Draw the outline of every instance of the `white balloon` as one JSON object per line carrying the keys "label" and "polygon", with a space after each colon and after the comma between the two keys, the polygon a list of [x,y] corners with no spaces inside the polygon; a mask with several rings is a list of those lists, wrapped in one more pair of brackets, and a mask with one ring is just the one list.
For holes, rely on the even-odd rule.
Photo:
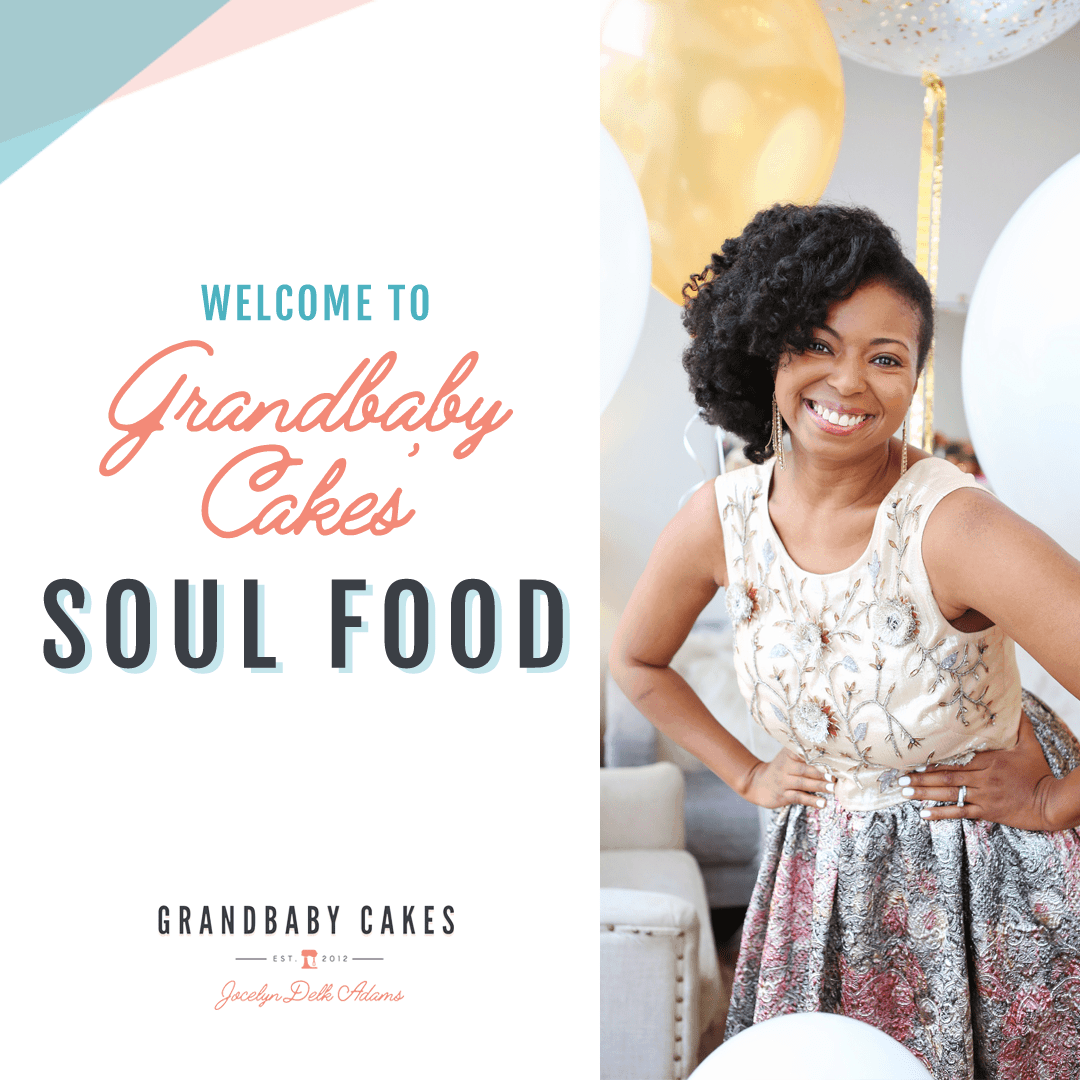
{"label": "white balloon", "polygon": [[598,303],[599,313],[599,404],[602,412],[614,395],[632,358],[643,326],[651,281],[651,251],[647,217],[639,191],[630,169],[612,137],[601,124],[599,144],[599,246],[600,266]]}
{"label": "white balloon", "polygon": [[871,1025],[848,1017],[829,1013],[797,1013],[778,1017],[753,1025],[724,1043],[705,1059],[691,1075],[692,1080],[730,1080],[747,1077],[789,1077],[793,1080],[917,1080],[934,1080],[922,1063],[906,1047]]}
{"label": "white balloon", "polygon": [[1080,470],[1076,467],[1079,433],[1075,409],[1080,397],[1080,269],[1076,253],[1080,245],[1080,154],[1058,169],[1026,200],[1001,233],[983,267],[968,312],[962,350],[962,385],[966,419],[979,462],[997,495],[1015,511],[1040,527],[1075,556],[1080,558]]}
{"label": "white balloon", "polygon": [[919,76],[929,70],[942,77],[988,69],[1012,61],[1041,47],[1071,28],[1080,18],[1080,0],[997,0],[989,4],[984,0],[913,0],[900,4],[887,0],[819,0],[842,55],[889,72]]}

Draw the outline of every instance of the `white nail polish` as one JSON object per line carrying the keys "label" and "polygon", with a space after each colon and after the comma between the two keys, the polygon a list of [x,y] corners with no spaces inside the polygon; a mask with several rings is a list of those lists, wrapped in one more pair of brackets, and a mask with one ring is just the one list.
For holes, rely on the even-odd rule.
{"label": "white nail polish", "polygon": [[817,808],[825,808],[826,804],[826,800],[820,797],[817,801]]}
{"label": "white nail polish", "polygon": [[904,775],[898,777],[896,782],[900,785],[907,785],[910,781],[910,776]]}
{"label": "white nail polish", "polygon": [[920,810],[920,817],[927,820],[930,816],[930,812],[928,809]]}
{"label": "white nail polish", "polygon": [[914,788],[909,786],[902,789],[902,795],[907,798],[911,798],[914,794]]}
{"label": "white nail polish", "polygon": [[928,769],[926,765],[923,765],[921,766],[916,767],[915,771],[918,772],[924,772]]}

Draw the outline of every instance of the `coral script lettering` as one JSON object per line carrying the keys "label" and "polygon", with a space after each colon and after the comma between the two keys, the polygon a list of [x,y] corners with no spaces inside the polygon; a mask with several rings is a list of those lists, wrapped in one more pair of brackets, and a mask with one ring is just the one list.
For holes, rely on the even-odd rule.
{"label": "coral script lettering", "polygon": [[[439,432],[448,429],[464,436],[452,450],[455,460],[470,457],[486,436],[500,428],[514,413],[497,400],[485,408],[483,396],[466,406],[459,391],[478,363],[478,352],[469,352],[457,362],[430,401],[422,391],[410,390],[387,401],[375,392],[394,370],[398,354],[388,351],[373,364],[369,357],[361,361],[334,392],[318,392],[295,409],[287,398],[256,402],[247,390],[234,390],[212,403],[197,384],[188,389],[189,373],[181,373],[150,410],[135,419],[121,419],[127,396],[135,391],[145,397],[147,375],[162,359],[184,350],[199,350],[212,357],[215,350],[202,340],[188,340],[166,347],[139,366],[113,397],[108,413],[109,423],[123,435],[102,457],[98,471],[107,478],[128,467],[153,436],[174,421],[187,432],[251,432],[260,427],[282,433],[357,431],[368,429]],[[243,487],[260,494],[281,484],[289,470],[304,463],[279,442],[265,442],[237,453],[219,469],[207,486],[201,503],[203,524],[218,537],[231,538],[247,534],[299,534],[310,524],[322,535],[385,535],[413,519],[415,509],[402,510],[400,486],[385,498],[369,491],[349,501],[329,495],[346,474],[346,458],[336,458],[303,502],[294,494],[276,494],[252,516],[237,510]]]}

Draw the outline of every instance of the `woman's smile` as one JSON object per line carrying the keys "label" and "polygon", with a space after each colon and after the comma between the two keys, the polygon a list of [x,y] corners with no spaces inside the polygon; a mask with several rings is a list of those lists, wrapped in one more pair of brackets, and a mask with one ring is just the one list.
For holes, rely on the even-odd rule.
{"label": "woman's smile", "polygon": [[804,398],[803,403],[813,422],[824,431],[832,434],[846,435],[864,427],[872,418],[871,414],[850,408],[846,409],[840,405],[824,400]]}

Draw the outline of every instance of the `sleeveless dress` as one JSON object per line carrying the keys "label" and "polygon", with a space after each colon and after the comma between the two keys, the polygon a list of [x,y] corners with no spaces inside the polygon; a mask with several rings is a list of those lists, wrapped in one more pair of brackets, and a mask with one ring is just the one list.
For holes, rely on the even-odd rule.
{"label": "sleeveless dress", "polygon": [[[1034,832],[973,820],[923,821],[919,803],[902,798],[897,778],[925,764],[966,763],[979,750],[1015,746],[1021,710],[1027,713],[1053,773],[1060,777],[1080,764],[1080,745],[1054,712],[1020,688],[1013,643],[999,627],[963,634],[945,621],[933,597],[921,556],[922,533],[933,510],[946,494],[976,482],[941,458],[914,462],[879,506],[870,545],[854,567],[824,576],[805,572],[790,559],[772,524],[767,508],[773,461],[720,476],[715,483],[729,578],[726,600],[734,626],[736,671],[753,718],[766,732],[837,782],[824,810],[795,804],[774,811],[744,927],[726,1036],[778,1014],[814,1011],[841,1013],[872,1024],[907,1046],[939,1080],[1076,1080],[1080,1075],[1080,831]],[[807,1053],[829,1053],[828,1047],[807,1046]]]}

